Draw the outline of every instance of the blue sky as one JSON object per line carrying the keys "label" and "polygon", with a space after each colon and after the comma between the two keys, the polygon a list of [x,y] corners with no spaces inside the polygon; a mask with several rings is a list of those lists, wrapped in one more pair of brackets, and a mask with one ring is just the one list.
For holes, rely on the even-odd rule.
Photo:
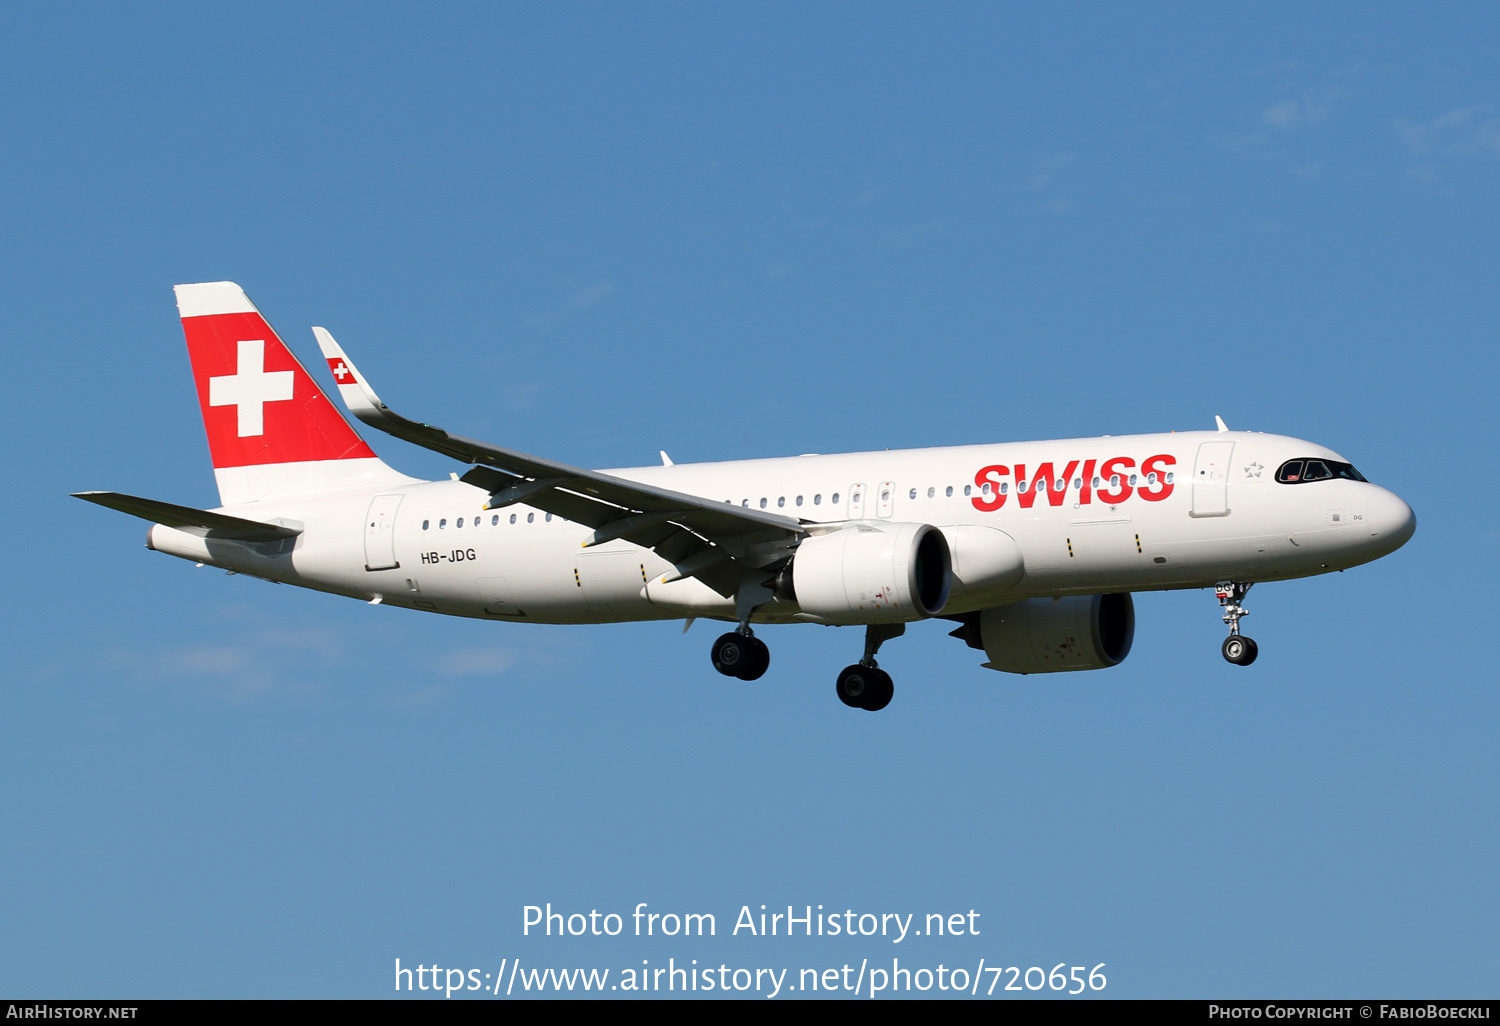
{"label": "blue sky", "polygon": [[[898,957],[911,966],[1105,964],[1111,996],[1493,996],[1500,990],[1495,635],[1488,584],[1497,577],[1494,378],[1500,319],[1500,16],[1487,5],[772,5],[78,5],[8,5],[0,13],[0,307],[5,311],[9,666],[0,695],[0,993],[34,996],[383,996],[401,964],[631,967],[646,959],[800,969]],[[208,507],[217,501],[170,286],[227,278],[241,283],[305,361],[316,362],[309,324],[329,326],[396,409],[464,433],[588,466],[690,461],[1212,427],[1213,419],[1329,444],[1416,509],[1418,534],[1400,553],[1348,573],[1255,589],[1246,626],[1262,653],[1249,671],[1225,665],[1211,593],[1143,594],[1133,655],[1110,672],[1019,679],[989,671],[939,623],[917,626],[881,653],[898,695],[882,715],[853,715],[834,699],[833,674],[860,654],[858,631],[807,627],[768,629],[772,670],[752,686],[724,680],[708,664],[712,626],[520,627],[419,616],[220,574],[144,550],[142,523],[66,497],[97,487]],[[981,936],[888,941],[725,937],[742,904],[884,913],[980,911]],[[522,906],[549,902],[563,910],[715,912],[721,935],[704,941],[521,937]],[[383,437],[375,449],[403,471],[436,477],[461,467]]]}

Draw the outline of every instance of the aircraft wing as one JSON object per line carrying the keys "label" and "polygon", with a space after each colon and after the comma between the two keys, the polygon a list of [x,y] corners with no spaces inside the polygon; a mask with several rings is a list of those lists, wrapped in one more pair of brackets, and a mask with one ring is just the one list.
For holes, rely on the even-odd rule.
{"label": "aircraft wing", "polygon": [[252,520],[109,491],[74,492],[72,496],[201,537],[260,542],[277,541],[301,534],[301,528]]}
{"label": "aircraft wing", "polygon": [[383,403],[326,328],[312,329],[335,377],[341,398],[357,419],[384,432],[475,466],[460,479],[491,492],[486,508],[497,508],[520,502],[596,529],[585,547],[620,538],[653,550],[677,567],[667,580],[695,576],[724,596],[735,594],[742,569],[766,569],[785,557],[805,528],[798,519],[764,510],[743,507],[633,481],[454,435],[440,428],[400,416]]}

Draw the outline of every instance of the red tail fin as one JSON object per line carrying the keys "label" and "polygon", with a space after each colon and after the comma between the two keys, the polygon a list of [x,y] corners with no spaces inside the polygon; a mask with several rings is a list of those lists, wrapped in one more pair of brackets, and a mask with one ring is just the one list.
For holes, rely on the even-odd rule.
{"label": "red tail fin", "polygon": [[176,286],[176,293],[215,469],[259,464],[364,458],[375,456],[324,395],[237,284],[224,282]]}
{"label": "red tail fin", "polygon": [[[277,496],[353,487],[391,474],[336,409],[236,283],[227,282],[180,285],[175,288],[211,454],[224,503],[233,504]],[[275,466],[297,464],[278,474]]]}

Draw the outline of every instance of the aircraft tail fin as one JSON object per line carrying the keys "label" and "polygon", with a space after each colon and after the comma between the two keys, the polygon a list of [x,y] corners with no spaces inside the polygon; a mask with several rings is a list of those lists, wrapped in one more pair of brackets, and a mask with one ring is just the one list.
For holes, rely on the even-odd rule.
{"label": "aircraft tail fin", "polygon": [[341,491],[389,487],[414,480],[396,472],[381,461],[351,427],[237,284],[228,282],[177,285],[175,290],[221,500],[224,506]]}

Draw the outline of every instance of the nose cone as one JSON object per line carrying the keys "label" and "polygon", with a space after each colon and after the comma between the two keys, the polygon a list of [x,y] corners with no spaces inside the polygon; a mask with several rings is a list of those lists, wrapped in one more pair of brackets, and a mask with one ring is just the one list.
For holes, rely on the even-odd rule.
{"label": "nose cone", "polygon": [[1373,486],[1373,493],[1366,503],[1366,517],[1371,539],[1382,555],[1396,550],[1414,535],[1415,527],[1415,516],[1409,505],[1397,495],[1379,486]]}

